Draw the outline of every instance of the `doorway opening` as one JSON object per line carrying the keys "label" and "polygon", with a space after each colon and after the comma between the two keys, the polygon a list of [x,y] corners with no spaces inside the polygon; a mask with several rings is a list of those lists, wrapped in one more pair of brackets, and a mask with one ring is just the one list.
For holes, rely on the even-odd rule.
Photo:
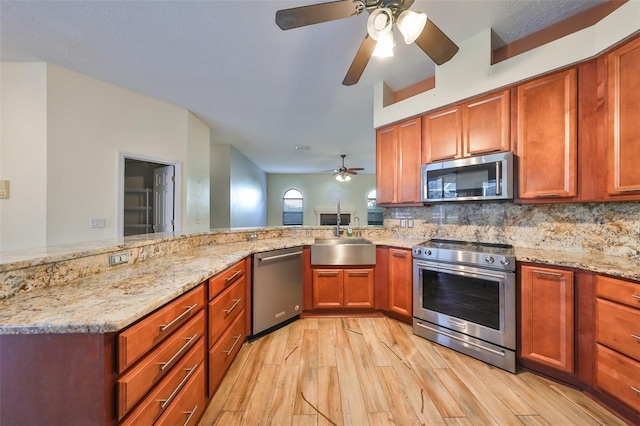
{"label": "doorway opening", "polygon": [[121,178],[118,222],[119,235],[127,236],[163,232],[172,232],[177,231],[177,217],[176,200],[179,200],[178,188],[179,164],[165,162],[161,160],[121,155],[120,162],[121,170]]}

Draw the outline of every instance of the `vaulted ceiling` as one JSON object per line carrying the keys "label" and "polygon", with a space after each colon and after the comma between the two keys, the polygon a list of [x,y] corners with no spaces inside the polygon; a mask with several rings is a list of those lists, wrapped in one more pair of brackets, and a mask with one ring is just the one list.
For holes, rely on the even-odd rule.
{"label": "vaulted ceiling", "polygon": [[[211,126],[213,142],[229,142],[260,167],[269,173],[313,173],[340,166],[339,154],[347,154],[346,167],[366,167],[365,173],[375,173],[375,135],[372,116],[373,86],[383,80],[396,91],[435,75],[434,63],[416,46],[398,41],[393,59],[371,59],[358,84],[348,87],[340,84],[366,32],[367,14],[285,31],[275,25],[275,11],[320,2],[303,0],[113,1],[61,1],[1,0],[0,5],[0,60],[5,61],[46,61],[188,109]],[[502,43],[509,43],[606,1],[602,0],[416,0],[410,9],[424,11],[456,44],[491,27]],[[296,150],[296,146],[309,148]]]}

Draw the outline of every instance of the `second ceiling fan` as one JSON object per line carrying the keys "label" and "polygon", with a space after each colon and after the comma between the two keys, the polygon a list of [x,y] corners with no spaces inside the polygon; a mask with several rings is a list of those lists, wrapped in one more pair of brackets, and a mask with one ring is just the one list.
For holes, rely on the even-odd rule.
{"label": "second ceiling fan", "polygon": [[392,27],[394,23],[399,27],[407,44],[414,42],[439,66],[451,59],[458,50],[458,46],[423,13],[408,10],[415,0],[341,0],[331,2],[280,10],[276,12],[276,23],[281,29],[286,30],[344,18],[357,15],[366,10],[370,14],[367,24],[367,32],[343,81],[343,85],[352,85],[358,82],[375,49],[383,48],[385,44],[393,43]]}

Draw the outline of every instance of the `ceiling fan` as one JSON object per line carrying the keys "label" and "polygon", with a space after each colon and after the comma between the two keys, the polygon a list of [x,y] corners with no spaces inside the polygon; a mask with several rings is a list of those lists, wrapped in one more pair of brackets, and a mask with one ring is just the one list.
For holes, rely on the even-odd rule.
{"label": "ceiling fan", "polygon": [[408,10],[415,0],[340,0],[331,2],[280,10],[276,11],[276,23],[282,30],[286,30],[344,18],[361,14],[365,9],[369,14],[367,25],[367,34],[360,46],[342,84],[349,86],[358,82],[371,56],[383,56],[376,54],[379,49],[393,47],[393,36],[392,27],[394,22],[402,33],[407,44],[414,42],[439,66],[451,59],[459,49],[457,45],[421,12],[415,12]]}
{"label": "ceiling fan", "polygon": [[326,171],[324,172],[334,172],[333,176],[339,181],[344,182],[352,180],[350,175],[356,175],[358,171],[364,170],[365,169],[360,167],[354,168],[346,168],[344,162],[345,156],[347,155],[344,154],[340,155],[342,159],[342,164],[340,168]]}

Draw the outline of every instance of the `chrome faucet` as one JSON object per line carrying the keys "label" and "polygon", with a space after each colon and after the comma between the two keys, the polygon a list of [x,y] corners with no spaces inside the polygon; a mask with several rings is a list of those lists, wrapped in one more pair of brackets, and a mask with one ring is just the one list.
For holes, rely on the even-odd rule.
{"label": "chrome faucet", "polygon": [[357,224],[355,232],[355,236],[357,237],[361,237],[360,222],[359,216],[358,218],[357,216],[353,218],[355,219],[353,220],[357,220]]}
{"label": "chrome faucet", "polygon": [[341,222],[340,207],[340,203],[338,200],[337,205],[337,215],[336,222],[337,224],[335,228],[335,235],[336,237],[340,237],[341,232],[340,227]]}

